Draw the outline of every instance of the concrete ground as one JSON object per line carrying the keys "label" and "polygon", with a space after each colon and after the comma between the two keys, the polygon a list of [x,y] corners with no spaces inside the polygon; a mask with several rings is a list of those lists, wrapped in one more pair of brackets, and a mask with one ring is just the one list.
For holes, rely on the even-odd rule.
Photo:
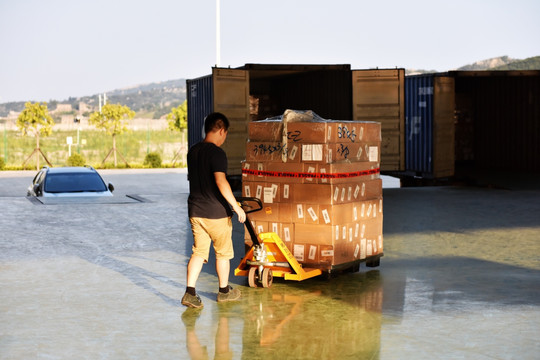
{"label": "concrete ground", "polygon": [[[206,264],[197,286],[205,306],[201,311],[184,308],[179,302],[185,290],[185,269],[190,254],[191,236],[187,220],[187,183],[185,170],[148,170],[100,171],[105,179],[116,186],[114,203],[43,203],[26,199],[26,188],[36,172],[0,172],[0,359],[427,359],[539,359],[540,348],[540,183],[534,181],[513,187],[506,178],[504,186],[481,186],[406,188],[384,187],[384,256],[378,269],[365,269],[328,280],[316,278],[300,282],[275,281],[269,289],[247,287],[245,278],[231,277],[231,282],[243,292],[240,303],[216,304],[217,282],[213,263]],[[236,223],[234,230],[236,256],[231,265],[233,269],[243,256],[243,228]]]}

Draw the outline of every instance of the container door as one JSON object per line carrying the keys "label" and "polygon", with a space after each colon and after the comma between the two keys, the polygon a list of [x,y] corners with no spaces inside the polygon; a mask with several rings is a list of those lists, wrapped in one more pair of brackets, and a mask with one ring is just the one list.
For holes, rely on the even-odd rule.
{"label": "container door", "polygon": [[382,139],[381,150],[381,171],[402,171],[405,167],[404,124],[404,81],[405,73],[404,69],[379,69],[375,70],[352,70],[352,90],[353,120],[380,122]]}
{"label": "container door", "polygon": [[199,79],[186,80],[187,96],[186,94],[188,112],[187,116],[188,126],[188,146],[190,147],[204,139],[204,120],[207,115],[212,112],[213,101],[212,98],[213,91],[212,86],[212,75],[208,75]]}
{"label": "container door", "polygon": [[229,119],[230,123],[227,139],[222,147],[227,154],[228,158],[228,175],[241,175],[241,163],[245,158],[245,151],[248,131],[247,130],[249,119],[249,72],[244,70],[221,68],[213,68],[213,107],[214,111],[223,113]]}
{"label": "container door", "polygon": [[435,77],[433,83],[434,96],[433,99],[433,177],[440,178],[453,176],[455,172],[455,91],[454,78],[450,77]]}
{"label": "container door", "polygon": [[434,77],[431,73],[426,75],[410,76],[406,78],[405,82],[406,88],[406,171],[411,173],[416,176],[433,177],[433,97],[434,91],[433,82]]}

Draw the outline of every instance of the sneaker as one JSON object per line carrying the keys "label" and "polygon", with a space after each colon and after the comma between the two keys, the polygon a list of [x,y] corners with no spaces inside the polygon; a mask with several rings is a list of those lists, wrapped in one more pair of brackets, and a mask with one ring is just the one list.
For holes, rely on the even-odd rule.
{"label": "sneaker", "polygon": [[233,289],[229,284],[229,292],[226,293],[218,292],[217,298],[217,302],[223,302],[234,301],[238,300],[241,296],[241,291],[237,289]]}
{"label": "sneaker", "polygon": [[186,292],[181,301],[182,305],[193,308],[202,308],[203,304],[198,294],[196,295],[192,295]]}

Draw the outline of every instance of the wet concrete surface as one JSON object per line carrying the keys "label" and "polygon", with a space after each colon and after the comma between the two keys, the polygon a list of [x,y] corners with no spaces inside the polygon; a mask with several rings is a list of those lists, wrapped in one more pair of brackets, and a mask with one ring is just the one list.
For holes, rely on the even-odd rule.
{"label": "wet concrete surface", "polygon": [[[371,270],[362,265],[359,272],[342,274],[332,279],[315,278],[300,282],[286,282],[276,278],[271,289],[249,288],[245,278],[231,276],[231,283],[242,290],[242,302],[217,305],[217,279],[212,261],[204,267],[197,286],[205,306],[201,311],[184,308],[179,302],[185,290],[185,273],[192,240],[187,219],[187,186],[185,170],[101,170],[104,179],[116,185],[115,198],[136,195],[144,202],[42,204],[30,201],[24,195],[35,172],[0,172],[0,359],[411,359],[538,359],[540,328],[540,186],[510,187],[384,188],[384,256],[379,267]],[[235,222],[234,237],[236,256],[230,267],[235,268],[243,254],[243,228]]]}

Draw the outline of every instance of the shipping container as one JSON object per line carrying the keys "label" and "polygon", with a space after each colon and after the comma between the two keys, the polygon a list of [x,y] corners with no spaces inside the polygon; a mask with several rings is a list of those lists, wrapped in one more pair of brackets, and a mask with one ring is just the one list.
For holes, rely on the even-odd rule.
{"label": "shipping container", "polygon": [[540,71],[451,71],[446,73],[405,76],[405,145],[406,171],[397,173],[403,180],[413,176],[427,179],[454,178],[471,178],[486,171],[531,173],[540,171]]}
{"label": "shipping container", "polygon": [[374,70],[352,70],[353,84],[353,120],[376,121],[381,123],[382,142],[381,171],[392,171],[403,170],[405,166],[405,113],[404,108],[405,100],[404,81],[406,72],[402,69],[378,69]]}
{"label": "shipping container", "polygon": [[382,141],[381,170],[404,170],[404,69],[351,70],[350,65],[286,65],[246,64],[236,69],[224,68],[213,68],[211,75],[187,81],[188,117],[188,138],[190,147],[202,139],[204,118],[209,112],[216,111],[224,113],[231,122],[228,138],[223,147],[229,158],[228,175],[240,175],[241,171],[240,163],[245,157],[245,143],[247,139],[247,126],[249,121],[258,120],[281,115],[286,109],[311,110],[325,119],[379,121],[382,125]]}
{"label": "shipping container", "polygon": [[454,94],[454,78],[437,74],[422,75],[407,76],[405,80],[405,124],[406,146],[405,150],[406,166],[405,175],[409,175],[427,178],[437,178],[450,177],[454,175],[455,160],[454,155],[455,134],[454,125],[454,111],[455,107]]}
{"label": "shipping container", "polygon": [[188,124],[188,143],[190,146],[199,142],[204,138],[204,120],[205,116],[213,111],[213,91],[212,76],[206,76],[197,79],[187,80],[186,85],[188,95],[187,98]]}
{"label": "shipping container", "polygon": [[532,173],[540,171],[540,71],[455,71],[448,74],[455,79],[456,117],[456,165],[461,175],[473,171],[502,171],[511,173],[518,172]]}

